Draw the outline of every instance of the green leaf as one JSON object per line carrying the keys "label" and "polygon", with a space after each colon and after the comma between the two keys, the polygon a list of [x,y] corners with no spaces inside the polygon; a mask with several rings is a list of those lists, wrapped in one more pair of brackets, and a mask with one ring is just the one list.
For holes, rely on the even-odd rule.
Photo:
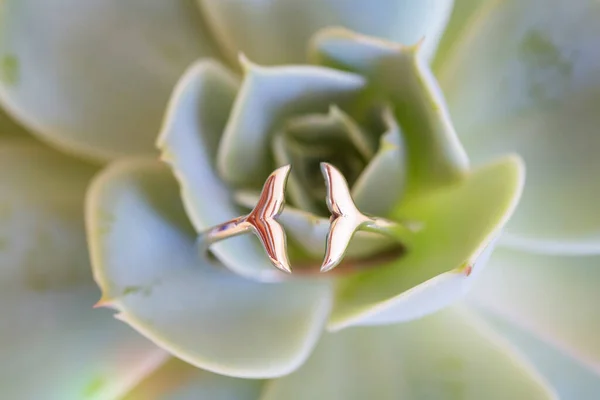
{"label": "green leaf", "polygon": [[325,200],[326,194],[326,189],[320,168],[320,162],[329,162],[340,168],[348,181],[353,182],[363,169],[367,160],[373,157],[375,143],[368,134],[359,124],[343,111],[332,104],[327,114],[310,114],[301,116],[288,120],[274,138],[272,144],[274,158],[277,166],[281,166],[289,164],[293,166],[288,179],[287,188],[290,202],[300,208],[317,214],[327,212]]}
{"label": "green leaf", "polygon": [[[291,142],[291,141],[284,132],[278,132],[274,137],[271,144],[273,156],[277,167],[281,167],[285,165],[293,165],[287,180],[285,192],[286,197],[286,201],[310,213],[318,213],[320,204],[315,201],[316,193],[310,188],[309,179],[312,176],[307,176],[308,164],[303,156],[322,156],[321,152],[316,154]],[[325,147],[323,148],[327,156],[333,149]],[[258,201],[258,192],[256,198]]]}
{"label": "green leaf", "polygon": [[120,311],[119,318],[176,356],[198,367],[224,375],[249,378],[271,378],[289,373],[303,363],[317,341],[329,312],[331,303],[331,290],[327,282],[297,281],[278,284],[265,284],[245,279],[224,269],[220,264],[198,255],[195,232],[188,222],[179,198],[177,183],[164,165],[150,160],[130,160],[113,164],[95,180],[88,194],[86,217],[93,269],[103,293],[101,304],[113,306]]}
{"label": "green leaf", "polygon": [[362,127],[347,114],[333,105],[328,114],[310,114],[291,119],[285,125],[285,130],[277,133],[272,144],[276,164],[280,166],[289,164],[293,165],[288,182],[289,198],[293,204],[305,210],[321,214],[325,206],[325,185],[320,169],[320,162],[326,161],[340,168],[352,187],[352,196],[359,208],[365,212],[375,215],[386,215],[398,204],[403,193],[406,171],[405,158],[400,129],[390,109],[386,107],[373,109],[378,124],[386,131],[382,134]]}
{"label": "green leaf", "polygon": [[164,359],[164,352],[130,329],[116,322],[108,311],[91,309],[99,294],[91,276],[82,213],[85,189],[89,180],[96,171],[94,167],[66,157],[37,144],[32,139],[0,140],[0,314],[2,318],[0,325],[0,397],[8,399],[112,399],[121,395]]}
{"label": "green leaf", "polygon": [[594,0],[567,2],[556,0],[508,0],[491,2],[457,43],[453,52],[446,57],[439,71],[441,85],[447,97],[453,119],[465,147],[475,163],[481,163],[508,151],[519,153],[528,167],[528,181],[521,203],[507,226],[503,243],[526,250],[556,253],[597,253],[600,249],[600,214],[596,211],[600,198],[600,180],[595,178],[600,168],[600,137],[598,133],[600,118],[597,105],[600,101],[600,58],[597,51],[600,38],[600,4]]}
{"label": "green leaf", "polygon": [[377,0],[366,2],[362,0],[267,0],[197,0],[219,42],[228,54],[232,57],[242,52],[258,62],[265,64],[305,63],[306,53],[306,44],[314,32],[327,26],[343,26],[367,34],[407,44],[413,44],[425,37],[424,47],[427,55],[433,55],[440,37],[452,10],[453,0],[421,0],[417,2],[408,0]]}
{"label": "green leaf", "polygon": [[350,329],[324,337],[309,360],[296,372],[286,377],[267,383],[262,400],[310,400],[317,399],[340,400],[356,400],[373,399],[384,400],[409,399],[488,400],[526,399],[530,400],[553,399],[553,394],[536,372],[516,354],[514,350],[469,314],[461,310],[447,310],[420,320],[392,326]]}
{"label": "green leaf", "polygon": [[404,191],[406,178],[406,150],[400,129],[390,109],[386,108],[383,112],[383,121],[387,129],[380,139],[378,151],[363,171],[352,188],[352,196],[358,208],[365,213],[380,216],[387,216],[400,201]]}
{"label": "green leaf", "polygon": [[556,344],[560,348],[595,369],[600,365],[600,342],[597,335],[600,330],[600,313],[597,308],[600,303],[600,293],[597,286],[600,281],[599,256],[574,257],[549,255],[539,255],[504,249],[500,249],[490,260],[490,266],[481,276],[471,295],[475,302],[485,308],[500,314],[508,320],[526,328],[538,336]]}
{"label": "green leaf", "polygon": [[525,356],[555,389],[560,399],[567,400],[595,400],[600,392],[600,376],[597,369],[582,363],[567,353],[560,350],[550,342],[546,342],[543,337],[537,337],[495,314],[477,309],[490,327],[507,339]]}
{"label": "green leaf", "polygon": [[[180,185],[182,198],[187,214],[198,233],[218,224],[242,215],[243,211],[233,202],[229,188],[220,180],[215,171],[215,160],[218,144],[239,86],[238,78],[222,66],[212,61],[201,61],[191,66],[177,84],[171,99],[158,143],[162,158],[171,166]],[[255,237],[246,235],[233,238],[214,244],[210,249],[223,264],[236,273],[251,278],[264,281],[281,279],[283,274],[272,266],[263,248]]]}
{"label": "green leaf", "polygon": [[232,378],[214,374],[197,368],[180,360],[172,358],[151,374],[121,400],[258,400],[263,383],[259,380],[248,380]]}
{"label": "green leaf", "polygon": [[326,114],[309,114],[293,118],[286,122],[284,129],[289,136],[303,143],[321,143],[325,146],[330,146],[341,141],[349,143],[358,154],[358,156],[364,159],[369,159],[373,157],[376,144],[367,131],[355,120],[345,112],[335,105],[331,105]]}
{"label": "green leaf", "polygon": [[218,156],[218,169],[220,174],[228,183],[240,187],[259,188],[271,171],[272,165],[269,152],[272,137],[279,124],[292,117],[309,113],[325,113],[332,104],[339,104],[342,108],[356,99],[357,95],[363,88],[365,83],[363,78],[357,75],[326,68],[310,66],[260,67],[243,60],[246,74],[234,105],[220,145]]}
{"label": "green leaf", "polygon": [[513,156],[475,170],[463,181],[424,196],[408,200],[392,215],[392,219],[414,221],[422,225],[422,229],[402,239],[407,251],[400,258],[372,269],[339,279],[334,307],[330,320],[330,329],[337,330],[352,325],[388,324],[417,318],[444,307],[464,296],[470,287],[473,279],[482,270],[493,247],[493,242],[510,216],[518,201],[524,180],[523,166],[519,159]]}
{"label": "green leaf", "polygon": [[192,3],[186,0],[165,1],[159,0],[107,1],[50,0],[42,2],[31,0],[5,0],[0,6],[0,101],[12,115],[35,134],[61,148],[87,157],[104,160],[123,155],[153,153],[153,144],[170,90],[186,66],[198,57],[216,55],[215,49],[203,28],[202,19]]}
{"label": "green leaf", "polygon": [[442,95],[429,69],[418,54],[420,46],[406,47],[359,35],[343,29],[335,28],[322,30],[313,39],[311,50],[311,57],[314,62],[356,73],[366,77],[368,81],[370,92],[390,102],[402,132],[406,150],[408,167],[407,174],[407,191],[413,194],[461,179],[468,171],[468,160],[452,126]]}

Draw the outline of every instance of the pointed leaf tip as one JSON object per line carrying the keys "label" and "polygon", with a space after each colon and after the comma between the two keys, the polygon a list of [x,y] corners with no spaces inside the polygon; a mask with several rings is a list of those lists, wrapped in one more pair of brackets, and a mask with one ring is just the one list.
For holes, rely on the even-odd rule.
{"label": "pointed leaf tip", "polygon": [[109,308],[113,307],[113,302],[114,300],[110,298],[102,296],[102,297],[91,307],[95,309],[102,308]]}
{"label": "pointed leaf tip", "polygon": [[238,55],[238,61],[240,64],[244,73],[248,73],[251,69],[255,69],[259,66],[253,62],[242,52],[241,51]]}

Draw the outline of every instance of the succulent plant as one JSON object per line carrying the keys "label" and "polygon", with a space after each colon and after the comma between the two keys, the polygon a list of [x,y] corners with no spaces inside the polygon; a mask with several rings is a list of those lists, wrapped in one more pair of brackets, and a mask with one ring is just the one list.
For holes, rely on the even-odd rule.
{"label": "succulent plant", "polygon": [[[0,115],[0,277],[2,289],[1,397],[20,399],[358,399],[595,399],[600,391],[599,290],[600,220],[596,123],[600,96],[600,4],[594,1],[486,0],[371,1],[294,0],[103,1],[7,0],[0,5],[0,102],[7,113]],[[241,236],[214,243],[206,254],[196,240],[206,229],[249,212],[256,204],[263,182],[274,169],[290,164],[285,207],[278,220],[286,231],[292,274],[275,269],[256,237]],[[331,222],[320,163],[328,162],[342,172],[359,211],[397,223],[388,238],[369,232],[356,232],[342,262],[327,272],[319,272]]]}

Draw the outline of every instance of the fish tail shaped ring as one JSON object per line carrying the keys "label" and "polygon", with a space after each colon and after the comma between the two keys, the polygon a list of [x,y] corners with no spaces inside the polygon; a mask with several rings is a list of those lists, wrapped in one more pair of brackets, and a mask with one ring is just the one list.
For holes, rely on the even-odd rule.
{"label": "fish tail shaped ring", "polygon": [[262,189],[258,202],[252,211],[245,216],[238,217],[208,229],[200,235],[199,242],[206,249],[215,242],[250,232],[256,234],[260,240],[272,264],[282,272],[292,273],[287,253],[287,241],[284,229],[276,220],[284,208],[285,200],[284,191],[291,166],[287,165],[277,169],[269,175]]}
{"label": "fish tail shaped ring", "polygon": [[[277,169],[267,178],[257,203],[253,210],[247,215],[238,217],[208,229],[200,234],[199,241],[206,251],[212,243],[232,237],[250,232],[258,236],[272,264],[281,271],[288,273],[292,272],[287,252],[287,243],[285,231],[276,219],[283,210],[285,202],[285,187],[291,168],[290,164]],[[327,192],[326,197],[327,206],[332,215],[330,227],[326,240],[326,253],[319,271],[327,272],[339,265],[345,255],[351,239],[357,231],[362,230],[383,234],[395,238],[394,232],[401,224],[381,218],[368,216],[359,211],[352,199],[348,185],[343,175],[333,165],[323,162],[320,167],[325,180]]]}
{"label": "fish tail shaped ring", "polygon": [[369,216],[359,211],[352,198],[347,182],[341,172],[329,163],[322,162],[320,166],[326,185],[326,198],[327,206],[332,215],[330,221],[330,226],[326,241],[326,250],[324,259],[320,269],[321,272],[326,272],[336,267],[343,259],[352,238],[356,232],[360,230],[378,233],[396,239],[395,231],[402,225],[382,218]]}

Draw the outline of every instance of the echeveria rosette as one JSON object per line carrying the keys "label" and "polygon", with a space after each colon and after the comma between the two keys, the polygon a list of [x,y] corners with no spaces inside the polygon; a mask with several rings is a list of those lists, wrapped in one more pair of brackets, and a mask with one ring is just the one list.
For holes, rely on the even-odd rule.
{"label": "echeveria rosette", "polygon": [[[123,160],[112,165],[97,177],[89,193],[87,208],[88,233],[95,276],[104,293],[101,303],[119,309],[118,317],[184,361],[214,373],[243,378],[274,379],[261,394],[267,398],[311,398],[310,390],[332,392],[340,384],[331,368],[323,370],[325,360],[353,369],[355,364],[339,357],[358,357],[357,344],[370,348],[371,341],[385,348],[400,340],[394,354],[410,363],[421,358],[424,368],[433,368],[446,357],[457,357],[466,370],[481,377],[464,382],[472,399],[482,395],[512,396],[523,392],[532,398],[546,398],[548,390],[526,363],[514,359],[467,311],[449,310],[404,328],[397,325],[435,312],[461,299],[489,256],[494,241],[518,201],[523,182],[523,166],[516,156],[507,156],[472,171],[455,134],[440,93],[416,46],[406,47],[363,36],[341,29],[328,29],[315,34],[311,49],[312,65],[259,66],[243,59],[244,76],[240,78],[215,61],[201,61],[189,68],[175,89],[158,142],[163,158],[173,170],[152,159]],[[292,195],[281,219],[289,235],[292,260],[318,267],[323,256],[305,244],[325,241],[326,218],[301,207],[318,209],[310,195],[318,169],[302,164],[333,160],[346,166],[354,161],[342,157],[361,157],[360,145],[374,146],[366,161],[369,181],[381,186],[396,174],[386,172],[398,167],[403,175],[398,190],[382,191],[378,197],[393,196],[388,210],[368,210],[399,221],[412,221],[421,226],[415,233],[397,232],[405,250],[391,258],[378,262],[372,239],[357,237],[351,266],[342,264],[331,274],[317,275],[301,266],[294,270],[299,276],[287,277],[273,267],[253,237],[238,237],[214,245],[215,263],[200,257],[194,240],[200,231],[242,213],[268,174],[292,155],[276,143],[281,140],[288,144],[309,137],[313,143],[298,153],[294,167],[304,173],[289,178],[306,197]],[[335,395],[345,399],[363,392],[375,396],[397,396],[391,375],[384,379],[370,379]],[[445,350],[407,353],[404,348],[433,348],[437,332],[428,337],[419,331],[448,332]],[[332,134],[346,135],[348,148],[341,155],[327,145]],[[416,372],[408,378],[403,392],[423,391]],[[326,324],[331,332],[354,325],[387,325],[382,327],[323,334]],[[404,153],[388,164],[383,156],[391,150]],[[478,364],[478,357],[495,360],[489,370]],[[495,377],[480,392],[477,388],[486,375]],[[374,194],[355,191],[358,204]],[[311,154],[319,143],[324,153]],[[343,374],[367,373],[348,370]],[[320,380],[332,382],[329,389]],[[307,388],[299,393],[297,384]]]}
{"label": "echeveria rosette", "polygon": [[[145,377],[129,398],[223,398],[250,399],[333,395],[383,398],[400,393],[406,397],[493,398],[489,391],[501,398],[547,398],[552,390],[563,399],[593,399],[598,391],[598,331],[597,222],[596,137],[599,71],[597,54],[599,9],[597,1],[456,1],[444,37],[439,40],[450,13],[451,1],[385,1],[364,3],[359,1],[200,0],[201,17],[191,1],[154,2],[6,0],[0,7],[0,102],[7,111],[34,134],[61,149],[96,160],[153,153],[156,134],[171,88],[190,63],[202,56],[222,61],[197,64],[210,79],[197,79],[190,67],[172,100],[169,120],[193,132],[177,137],[163,133],[163,150],[181,139],[178,151],[162,155],[174,165],[181,187],[172,179],[173,172],[149,159],[125,160],[110,167],[96,182],[92,192],[110,191],[104,205],[136,214],[116,220],[110,212],[96,214],[102,236],[126,227],[102,248],[120,251],[95,255],[95,259],[123,266],[115,283],[97,278],[103,287],[127,292],[128,301],[112,300],[118,307],[139,311],[143,295],[162,295],[143,289],[166,281],[184,289],[191,274],[208,273],[211,279],[198,286],[212,301],[192,310],[196,317],[211,318],[204,339],[234,319],[255,318],[252,323],[295,331],[283,355],[298,364],[316,346],[303,364],[288,376],[270,381],[239,379],[209,372],[173,358],[158,367],[169,355],[129,328],[110,319],[110,310],[88,310],[98,293],[86,269],[81,216],[86,181],[98,168],[59,154],[23,136],[23,129],[0,114],[0,195],[0,263],[5,322],[0,325],[3,355],[10,363],[0,367],[1,393],[10,398],[116,398]],[[399,315],[414,318],[405,307],[426,313],[453,299],[431,293],[457,294],[472,281],[462,273],[444,273],[421,286],[418,282],[439,272],[432,269],[405,281],[424,290],[408,291],[387,315],[367,310],[382,297],[368,297],[369,283],[385,287],[390,277],[371,270],[314,286],[314,282],[256,283],[279,279],[251,241],[234,241],[214,247],[225,268],[191,272],[192,242],[198,229],[214,222],[210,208],[194,212],[194,189],[186,193],[184,168],[196,169],[198,149],[208,151],[208,165],[194,176],[223,200],[215,210],[225,216],[253,204],[256,182],[246,191],[219,180],[216,148],[229,116],[219,110],[232,109],[242,83],[236,52],[247,54],[250,69],[270,70],[257,65],[306,64],[306,44],[319,28],[340,25],[405,45],[426,37],[420,54],[433,63],[460,138],[474,164],[473,177],[495,158],[514,151],[524,158],[528,173],[523,197],[463,310],[451,308],[424,318],[389,326],[351,328],[320,335],[331,306],[343,323],[329,322],[330,330],[358,323],[386,324]],[[379,117],[379,149],[353,185],[361,209],[400,219],[438,206],[405,197],[407,185],[407,147],[394,107],[383,107]],[[296,135],[315,123],[344,138],[345,147],[355,153],[368,149],[354,133],[361,114],[340,104],[293,120],[287,132]],[[322,253],[327,219],[307,217],[305,210],[289,208],[282,217],[290,237],[297,238],[290,251],[314,262]],[[262,300],[281,299],[276,286],[297,294],[311,286],[315,292],[295,304],[292,297],[262,320],[256,319],[257,301],[237,309],[257,288],[273,290]],[[197,354],[156,333],[155,327],[125,311],[121,316],[160,344],[196,365],[216,354]],[[391,246],[364,235],[353,242],[350,259],[377,260],[372,266],[382,266],[378,254]],[[200,296],[182,299],[171,295],[155,314],[167,321]],[[227,297],[214,282],[235,284],[242,299]],[[380,164],[389,169],[395,187],[375,178]],[[275,163],[284,161],[276,148],[285,142],[271,139],[268,151]],[[241,340],[270,340],[274,335],[259,336],[251,329]],[[543,380],[515,354],[515,347],[533,363]],[[440,202],[462,199],[462,190],[440,197]],[[218,303],[228,311],[207,316],[206,310]],[[176,273],[150,267],[160,261],[173,266]],[[221,96],[196,97],[205,87]],[[340,311],[340,300],[359,299]],[[281,368],[281,357],[262,370]],[[350,65],[326,64],[352,73]],[[394,195],[379,198],[382,186]],[[290,311],[297,325],[286,326]],[[239,263],[242,248],[249,263]],[[484,316],[487,328],[471,312]],[[123,241],[136,245],[124,252]],[[163,240],[177,252],[165,251]],[[295,206],[300,196],[289,194]],[[214,363],[212,370],[229,365]]]}

